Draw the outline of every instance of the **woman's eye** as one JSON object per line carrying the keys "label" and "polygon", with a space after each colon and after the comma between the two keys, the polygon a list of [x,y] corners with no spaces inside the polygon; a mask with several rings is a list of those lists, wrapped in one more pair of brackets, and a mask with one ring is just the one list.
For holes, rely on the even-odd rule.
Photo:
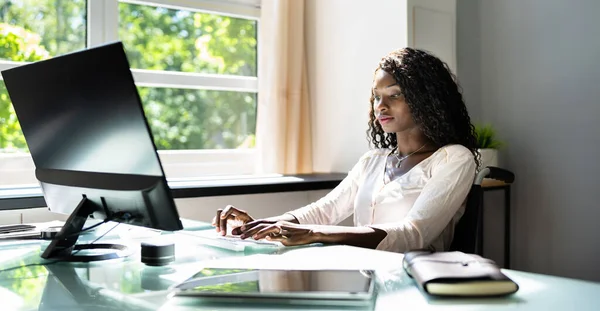
{"label": "woman's eye", "polygon": [[402,96],[402,94],[400,93],[398,94],[394,94],[390,96],[390,97],[395,99],[403,97]]}
{"label": "woman's eye", "polygon": [[381,97],[378,95],[374,95],[374,100],[376,101],[380,101]]}

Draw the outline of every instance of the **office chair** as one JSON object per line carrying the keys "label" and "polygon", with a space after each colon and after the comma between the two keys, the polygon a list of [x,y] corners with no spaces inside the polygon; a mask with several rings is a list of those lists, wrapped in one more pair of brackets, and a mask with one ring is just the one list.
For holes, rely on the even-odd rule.
{"label": "office chair", "polygon": [[468,196],[464,214],[456,225],[454,233],[454,237],[449,250],[482,255],[483,249],[483,234],[482,229],[483,215],[482,211],[483,201],[483,190],[481,184],[484,178],[488,178],[498,180],[507,183],[512,183],[515,177],[513,173],[507,170],[501,168],[488,166],[482,169],[477,175]]}

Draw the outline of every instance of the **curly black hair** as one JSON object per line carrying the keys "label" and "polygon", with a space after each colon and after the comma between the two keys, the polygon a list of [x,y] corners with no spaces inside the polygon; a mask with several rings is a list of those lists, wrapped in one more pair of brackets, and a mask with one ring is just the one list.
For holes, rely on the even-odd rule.
{"label": "curly black hair", "polygon": [[[421,129],[424,135],[438,147],[442,147],[449,144],[459,144],[469,149],[473,154],[477,167],[480,167],[480,158],[477,146],[475,131],[463,99],[460,86],[446,63],[426,51],[412,48],[403,48],[390,53],[381,60],[375,72],[382,70],[393,76],[400,87],[415,122]],[[372,90],[370,99],[369,126],[367,136],[370,144],[377,148],[393,148],[397,146],[396,133],[385,133],[376,118],[373,107],[374,101],[374,95]]]}

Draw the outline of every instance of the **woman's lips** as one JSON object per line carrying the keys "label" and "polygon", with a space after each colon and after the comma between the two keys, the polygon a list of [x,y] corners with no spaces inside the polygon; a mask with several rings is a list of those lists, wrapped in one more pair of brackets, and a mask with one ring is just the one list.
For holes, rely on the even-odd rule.
{"label": "woman's lips", "polygon": [[379,120],[380,123],[383,124],[384,124],[391,121],[394,118],[392,117],[380,117]]}

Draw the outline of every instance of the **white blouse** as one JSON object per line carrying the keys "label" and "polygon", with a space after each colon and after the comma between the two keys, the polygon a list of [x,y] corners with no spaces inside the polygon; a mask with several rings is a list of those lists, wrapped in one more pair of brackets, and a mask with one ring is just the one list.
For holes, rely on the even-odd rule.
{"label": "white blouse", "polygon": [[290,212],[302,224],[335,225],[354,213],[354,226],[368,226],[384,230],[387,234],[376,249],[397,252],[403,252],[414,249],[429,248],[440,251],[448,249],[452,241],[455,225],[464,212],[467,196],[474,180],[476,169],[473,155],[470,150],[461,145],[449,145],[439,149],[430,156],[419,163],[406,173],[386,184],[384,182],[386,160],[391,149],[380,149],[372,150],[363,155],[344,180],[326,196],[311,204]]}

